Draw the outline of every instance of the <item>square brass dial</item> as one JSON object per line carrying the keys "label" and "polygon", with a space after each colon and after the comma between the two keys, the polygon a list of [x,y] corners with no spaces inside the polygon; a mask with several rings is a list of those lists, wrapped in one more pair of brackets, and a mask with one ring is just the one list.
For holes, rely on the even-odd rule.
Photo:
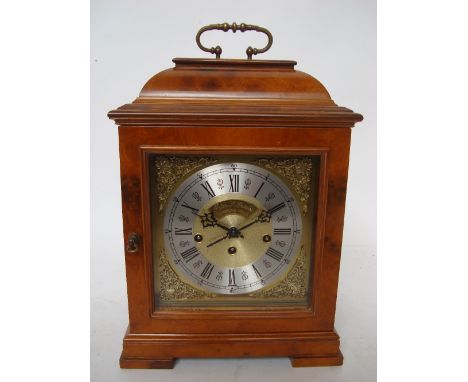
{"label": "square brass dial", "polygon": [[307,306],[309,300],[314,249],[317,190],[320,164],[320,156],[168,155],[154,154],[149,156],[151,217],[153,258],[153,279],[155,302],[157,308],[185,307],[190,308],[266,308]]}

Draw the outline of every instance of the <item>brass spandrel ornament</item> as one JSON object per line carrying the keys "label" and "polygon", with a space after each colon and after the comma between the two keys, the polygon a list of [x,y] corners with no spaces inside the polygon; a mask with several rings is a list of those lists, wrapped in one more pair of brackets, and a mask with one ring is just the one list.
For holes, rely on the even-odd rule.
{"label": "brass spandrel ornament", "polygon": [[175,184],[188,174],[196,169],[217,162],[213,159],[204,157],[199,158],[167,156],[162,156],[157,158],[155,162],[157,180],[155,194],[157,195],[159,204],[159,211],[161,212],[172,189],[174,188]]}
{"label": "brass spandrel ornament", "polygon": [[301,299],[307,297],[307,283],[308,279],[307,277],[308,267],[304,247],[302,247],[299,255],[293,267],[284,279],[276,285],[274,287],[256,292],[259,297],[266,298],[297,298]]}
{"label": "brass spandrel ornament", "polygon": [[309,158],[269,159],[264,158],[253,162],[269,169],[271,169],[282,176],[287,179],[291,187],[298,196],[299,196],[303,213],[307,215],[308,209],[308,205],[312,184],[313,159]]}
{"label": "brass spandrel ornament", "polygon": [[169,264],[166,256],[165,249],[161,249],[159,257],[159,266],[160,284],[165,287],[160,288],[160,299],[165,303],[204,299],[216,296],[213,294],[208,294],[191,286],[188,284],[181,281]]}

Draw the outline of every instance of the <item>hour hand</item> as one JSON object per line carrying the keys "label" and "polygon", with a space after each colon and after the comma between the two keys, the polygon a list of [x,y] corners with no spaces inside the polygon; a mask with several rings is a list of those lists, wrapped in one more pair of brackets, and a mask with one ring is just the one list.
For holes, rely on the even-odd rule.
{"label": "hour hand", "polygon": [[202,215],[198,215],[201,219],[201,221],[203,228],[212,227],[217,226],[229,232],[229,228],[224,226],[225,225],[220,224],[214,216],[212,212],[207,212],[209,213],[205,213]]}
{"label": "hour hand", "polygon": [[229,234],[226,234],[226,235],[207,245],[207,248],[212,246],[228,238],[229,236]]}

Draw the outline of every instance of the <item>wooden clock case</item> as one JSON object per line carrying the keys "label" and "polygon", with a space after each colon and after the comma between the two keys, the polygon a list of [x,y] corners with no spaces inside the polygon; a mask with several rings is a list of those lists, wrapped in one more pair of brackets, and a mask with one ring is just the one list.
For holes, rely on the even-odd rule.
{"label": "wooden clock case", "polygon": [[[173,59],[175,67],[159,73],[148,81],[135,101],[110,112],[109,116],[119,127],[122,202],[129,317],[129,326],[124,338],[120,366],[124,368],[172,368],[176,358],[245,357],[290,357],[293,367],[342,365],[343,358],[339,348],[339,337],[334,328],[334,322],[343,229],[351,129],[362,116],[335,104],[322,84],[311,76],[294,69],[295,61],[208,59],[180,59]],[[278,156],[293,156],[312,155],[321,157],[314,238],[315,248],[312,259],[313,265],[310,280],[310,300],[307,307],[248,310],[170,309],[160,309],[154,303],[148,159],[153,153],[186,154],[266,154]]]}

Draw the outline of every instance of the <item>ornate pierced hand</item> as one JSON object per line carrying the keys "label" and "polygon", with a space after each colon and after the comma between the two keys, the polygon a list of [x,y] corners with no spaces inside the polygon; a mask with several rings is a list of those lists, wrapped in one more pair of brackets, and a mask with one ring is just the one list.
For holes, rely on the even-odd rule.
{"label": "ornate pierced hand", "polygon": [[198,215],[201,219],[201,221],[203,228],[212,227],[217,226],[229,232],[229,228],[219,223],[215,217],[214,216],[212,212],[207,212],[209,213],[205,213],[202,215]]}
{"label": "ornate pierced hand", "polygon": [[240,228],[239,227],[239,231],[241,231],[247,228],[256,223],[266,223],[270,222],[271,218],[271,213],[268,211],[262,210],[260,214],[258,215],[256,219]]}

